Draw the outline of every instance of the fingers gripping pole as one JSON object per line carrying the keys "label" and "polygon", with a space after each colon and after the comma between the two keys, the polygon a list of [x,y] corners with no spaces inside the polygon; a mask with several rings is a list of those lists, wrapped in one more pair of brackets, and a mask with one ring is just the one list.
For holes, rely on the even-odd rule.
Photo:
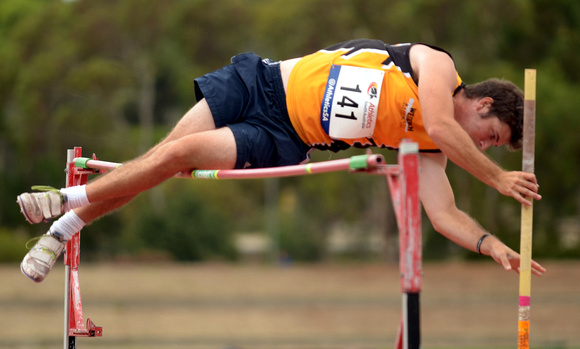
{"label": "fingers gripping pole", "polygon": [[[533,206],[522,205],[521,211],[520,262],[519,297],[518,326],[518,349],[529,349],[530,308],[531,288],[531,267],[533,212]],[[534,172],[535,135],[536,83],[536,69],[525,69],[524,98],[524,124],[522,170],[525,172]]]}

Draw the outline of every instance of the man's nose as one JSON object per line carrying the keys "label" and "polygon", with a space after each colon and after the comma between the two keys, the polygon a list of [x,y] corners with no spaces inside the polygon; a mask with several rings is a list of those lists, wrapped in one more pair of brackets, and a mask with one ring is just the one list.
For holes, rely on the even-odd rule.
{"label": "man's nose", "polygon": [[491,142],[487,140],[483,140],[479,142],[479,144],[481,151],[485,151],[491,146]]}

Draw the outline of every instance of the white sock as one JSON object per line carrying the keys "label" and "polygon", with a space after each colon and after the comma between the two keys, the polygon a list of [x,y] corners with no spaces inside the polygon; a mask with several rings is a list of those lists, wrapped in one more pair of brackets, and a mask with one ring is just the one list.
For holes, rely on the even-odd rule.
{"label": "white sock", "polygon": [[89,204],[89,201],[87,197],[86,190],[86,185],[79,186],[74,186],[60,189],[60,193],[66,198],[64,206],[66,212],[67,211],[84,206]]}
{"label": "white sock", "polygon": [[75,212],[72,210],[66,213],[51,225],[49,232],[49,234],[53,235],[57,237],[62,241],[67,241],[71,239],[74,235],[76,233],[82,229],[86,224],[83,220],[78,217]]}

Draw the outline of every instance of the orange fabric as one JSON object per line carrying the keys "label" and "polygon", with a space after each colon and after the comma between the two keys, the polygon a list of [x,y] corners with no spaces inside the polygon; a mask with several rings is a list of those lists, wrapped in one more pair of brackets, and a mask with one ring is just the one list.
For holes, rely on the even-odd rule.
{"label": "orange fabric", "polygon": [[[313,146],[330,146],[334,140],[326,134],[321,125],[321,107],[331,65],[345,65],[383,70],[385,73],[382,85],[375,129],[371,140],[367,138],[349,139],[339,139],[349,145],[369,146],[374,145],[381,147],[397,148],[403,138],[408,138],[419,144],[419,149],[425,151],[438,151],[437,147],[429,137],[424,128],[418,94],[418,88],[410,74],[402,72],[399,66],[392,63],[383,64],[389,57],[388,51],[377,49],[359,49],[347,55],[351,48],[346,47],[330,51],[322,50],[304,57],[296,64],[291,73],[289,80],[286,98],[290,119],[297,133],[304,142]],[[461,86],[461,78],[457,75],[457,86]]]}

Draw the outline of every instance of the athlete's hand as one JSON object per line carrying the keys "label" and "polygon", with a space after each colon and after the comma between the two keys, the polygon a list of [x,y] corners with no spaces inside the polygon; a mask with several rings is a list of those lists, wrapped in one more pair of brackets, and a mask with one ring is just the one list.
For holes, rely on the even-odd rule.
{"label": "athlete's hand", "polygon": [[[520,272],[520,255],[516,252],[511,249],[502,242],[493,236],[485,240],[489,240],[490,245],[490,256],[507,271],[512,270],[519,274]],[[531,262],[531,271],[534,275],[538,276],[542,276],[546,271],[544,267],[535,261],[533,259]]]}
{"label": "athlete's hand", "polygon": [[538,194],[539,186],[535,175],[536,174],[518,171],[504,171],[500,176],[496,188],[500,193],[506,196],[511,196],[524,205],[531,206],[531,201],[527,199],[541,200],[542,196]]}

